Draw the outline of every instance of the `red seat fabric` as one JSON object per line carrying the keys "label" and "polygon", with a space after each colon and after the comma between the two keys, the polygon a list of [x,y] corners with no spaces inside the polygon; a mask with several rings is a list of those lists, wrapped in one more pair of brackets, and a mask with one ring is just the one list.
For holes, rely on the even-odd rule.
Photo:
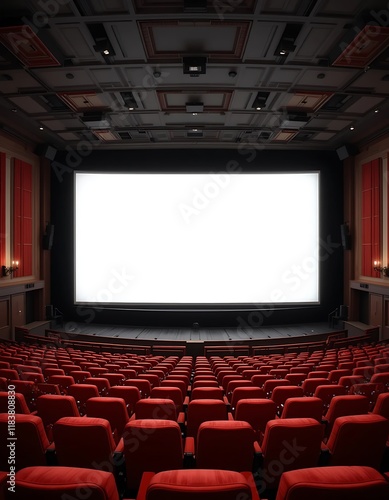
{"label": "red seat fabric", "polygon": [[388,419],[389,421],[389,393],[381,393],[377,398],[377,400],[373,409],[373,413],[376,414],[380,415]]}
{"label": "red seat fabric", "polygon": [[[16,464],[15,462],[16,471],[29,466],[42,465],[47,465],[46,456],[46,452],[50,445],[41,418],[35,415],[15,414],[15,435],[17,439],[16,444]],[[9,471],[8,459],[10,455],[10,449],[4,443],[0,447],[0,470]],[[0,436],[8,436],[8,413],[0,413]]]}
{"label": "red seat fabric", "polygon": [[86,412],[86,403],[89,398],[94,397],[98,397],[99,395],[98,389],[96,385],[92,384],[74,384],[70,386],[69,385],[68,394],[74,397],[76,401],[77,406],[79,410],[80,415],[84,415]]}
{"label": "red seat fabric", "polygon": [[112,432],[116,432],[117,436],[117,442],[122,436],[125,426],[129,419],[125,402],[122,398],[110,397],[91,397],[86,402],[86,413],[88,417],[104,418],[110,422]]}
{"label": "red seat fabric", "polygon": [[185,499],[198,500],[259,500],[259,496],[248,476],[235,471],[207,470],[198,469],[196,470],[187,470],[167,471],[152,475],[145,475],[137,500],[171,500],[181,500]]}
{"label": "red seat fabric", "polygon": [[191,395],[191,400],[202,399],[218,399],[223,400],[223,392],[222,388],[218,387],[200,387],[193,389]]}
{"label": "red seat fabric", "polygon": [[183,450],[181,432],[179,425],[175,422],[167,420],[153,419],[138,419],[130,421],[126,426],[124,433],[125,434],[124,447],[125,461],[127,473],[127,488],[130,490],[137,490],[144,472],[157,472],[168,470],[181,469],[183,466]]}
{"label": "red seat fabric", "polygon": [[339,417],[350,415],[368,414],[369,408],[369,400],[365,396],[355,395],[347,395],[343,396],[336,396],[332,398],[329,408],[324,417],[324,419],[327,423],[326,432],[326,437],[330,434],[335,421]]}
{"label": "red seat fabric", "polygon": [[108,396],[114,397],[118,397],[124,399],[127,408],[127,412],[129,417],[134,413],[135,407],[136,402],[141,399],[140,391],[137,387],[125,386],[111,386],[108,392]]}
{"label": "red seat fabric", "polygon": [[156,419],[176,421],[178,416],[176,405],[174,404],[173,400],[166,398],[150,398],[139,400],[135,405],[135,419]]}
{"label": "red seat fabric", "polygon": [[37,398],[37,409],[38,415],[42,420],[44,426],[48,437],[51,442],[53,440],[52,433],[52,428],[55,422],[61,418],[67,416],[79,416],[79,412],[74,397],[65,395],[43,395]]}
{"label": "red seat fabric", "polygon": [[81,492],[87,492],[87,496],[88,500],[119,500],[118,492],[113,474],[109,472],[78,468],[74,467],[28,467],[17,472],[15,492],[12,496],[16,500],[63,500],[66,498],[79,498]]}
{"label": "red seat fabric", "polygon": [[271,398],[275,403],[277,407],[277,414],[281,414],[286,400],[289,398],[298,397],[302,397],[304,394],[303,388],[298,386],[278,386],[273,389],[272,393]]}
{"label": "red seat fabric", "polygon": [[[21,414],[25,414],[27,415],[31,413],[29,409],[25,398],[23,394],[15,392],[14,397],[15,397],[14,401],[15,407],[15,413]],[[0,392],[0,413],[7,413],[9,410],[9,404],[8,397],[9,393],[4,391],[5,392]]]}
{"label": "red seat fabric", "polygon": [[361,465],[368,466],[379,469],[382,461],[389,432],[389,421],[380,415],[369,414],[367,415],[351,415],[337,418],[335,422],[328,441],[327,446],[330,452],[329,465]]}
{"label": "red seat fabric", "polygon": [[264,399],[256,399],[241,399],[237,404],[234,417],[234,419],[248,422],[252,427],[256,433],[256,439],[261,441],[261,436],[264,432],[268,422],[276,418],[276,405],[272,400]]}
{"label": "red seat fabric", "polygon": [[209,421],[201,424],[198,431],[197,438],[195,455],[196,459],[196,467],[202,469],[214,469],[233,470],[238,472],[251,471],[253,467],[255,434],[253,429],[249,423],[242,421]]}
{"label": "red seat fabric", "polygon": [[273,468],[275,462],[282,467],[282,472],[291,470],[318,466],[321,452],[321,445],[323,434],[323,428],[321,424],[312,418],[292,418],[288,419],[281,419],[269,421],[266,427],[263,440],[261,447],[263,455],[263,463],[261,467],[261,478],[258,486],[262,489],[276,489],[278,485],[280,477],[279,467]]}
{"label": "red seat fabric", "polygon": [[203,422],[213,420],[227,420],[227,407],[223,401],[210,399],[202,399],[189,402],[187,410],[187,416],[186,435],[192,437],[196,438],[199,427]]}
{"label": "red seat fabric", "polygon": [[257,399],[265,398],[265,394],[264,390],[258,387],[253,386],[249,387],[239,387],[235,388],[232,394],[231,401],[231,411],[234,413],[238,403],[242,399],[248,399],[252,398]]}
{"label": "red seat fabric", "polygon": [[112,434],[111,427],[108,421],[100,418],[82,417],[63,417],[56,422],[53,427],[53,433],[57,459],[59,465],[64,466],[103,469],[109,464],[112,464],[112,456],[116,446]]}
{"label": "red seat fabric", "polygon": [[387,500],[389,497],[389,482],[377,471],[369,467],[357,466],[330,466],[326,467],[312,468],[286,472],[282,475],[276,499],[277,500],[345,500],[349,499],[358,500],[365,500],[369,498],[373,500]]}
{"label": "red seat fabric", "polygon": [[323,411],[323,401],[319,398],[313,396],[311,397],[296,397],[287,399],[284,406],[281,416],[281,418],[313,418],[321,423]]}

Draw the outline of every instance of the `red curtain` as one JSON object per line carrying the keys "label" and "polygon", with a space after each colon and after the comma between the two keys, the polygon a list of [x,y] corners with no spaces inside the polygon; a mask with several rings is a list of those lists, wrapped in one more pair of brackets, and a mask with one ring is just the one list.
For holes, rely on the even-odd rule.
{"label": "red curtain", "polygon": [[0,151],[0,265],[7,265],[6,260],[5,262],[6,256],[6,154]]}
{"label": "red curtain", "polygon": [[28,163],[15,158],[14,162],[13,191],[13,247],[12,260],[19,261],[19,269],[14,273],[14,277],[27,276],[32,275],[32,166]]}
{"label": "red curtain", "polygon": [[362,275],[373,277],[382,277],[379,272],[374,271],[374,261],[378,261],[382,265],[387,265],[382,260],[381,237],[381,160],[377,159],[362,165]]}

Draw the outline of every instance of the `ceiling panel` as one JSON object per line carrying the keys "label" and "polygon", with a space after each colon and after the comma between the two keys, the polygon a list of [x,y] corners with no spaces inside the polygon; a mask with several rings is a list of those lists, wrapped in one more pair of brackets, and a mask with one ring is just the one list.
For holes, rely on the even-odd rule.
{"label": "ceiling panel", "polygon": [[84,69],[70,68],[59,68],[58,70],[44,69],[35,70],[34,74],[44,83],[52,88],[57,90],[76,87],[90,89],[96,86],[88,71]]}
{"label": "ceiling panel", "polygon": [[9,94],[21,91],[28,89],[38,91],[44,91],[44,88],[34,77],[22,70],[6,70],[0,73],[0,92],[5,94]]}
{"label": "ceiling panel", "polygon": [[10,100],[12,102],[22,110],[27,113],[30,114],[36,114],[45,113],[46,109],[42,106],[39,104],[32,98],[28,96],[22,96],[18,97],[11,97]]}
{"label": "ceiling panel", "polygon": [[379,98],[373,97],[362,97],[359,99],[349,107],[344,110],[348,113],[364,114],[373,109],[377,108],[384,100]]}
{"label": "ceiling panel", "polygon": [[325,87],[334,90],[344,87],[352,78],[358,74],[358,70],[352,69],[345,69],[329,70],[326,68],[318,68],[314,69],[307,69],[301,72],[301,74],[296,83],[297,86],[302,86],[308,88],[317,86],[322,88]]}

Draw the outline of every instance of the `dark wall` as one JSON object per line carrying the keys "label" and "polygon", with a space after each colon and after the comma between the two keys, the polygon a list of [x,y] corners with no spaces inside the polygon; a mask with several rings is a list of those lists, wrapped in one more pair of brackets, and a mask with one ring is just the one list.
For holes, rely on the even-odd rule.
{"label": "dark wall", "polygon": [[[55,226],[55,234],[52,252],[52,303],[63,312],[67,321],[105,323],[128,325],[157,326],[190,326],[196,321],[202,326],[232,326],[255,327],[268,324],[326,321],[329,312],[338,307],[342,300],[343,252],[341,241],[340,226],[343,222],[343,178],[342,163],[335,152],[321,151],[258,151],[252,146],[233,151],[225,150],[159,150],[95,151],[87,144],[80,144],[79,151],[69,149],[58,154],[52,165],[52,221]],[[73,170],[88,171],[124,171],[177,172],[181,171],[204,172],[222,172],[232,166],[244,172],[271,171],[320,171],[320,293],[321,303],[317,306],[275,308],[270,304],[259,309],[255,308],[244,312],[228,311],[133,311],[121,309],[114,310],[86,307],[74,307],[73,298]],[[250,234],[244,237],[244,244],[250,241]]]}

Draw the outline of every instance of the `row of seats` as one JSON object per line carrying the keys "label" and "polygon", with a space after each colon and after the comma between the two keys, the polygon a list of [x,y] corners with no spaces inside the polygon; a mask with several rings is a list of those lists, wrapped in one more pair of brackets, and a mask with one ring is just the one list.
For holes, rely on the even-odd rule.
{"label": "row of seats", "polygon": [[[345,436],[350,430],[350,424],[362,423],[357,419],[363,417],[364,424],[372,424],[374,419],[378,424],[377,417],[383,419],[375,411],[378,403],[386,400],[387,389],[384,383],[371,382],[371,377],[385,375],[385,362],[387,358],[387,351],[385,346],[371,346],[372,350],[364,348],[359,350],[350,349],[343,353],[336,351],[336,361],[331,365],[336,367],[328,371],[328,375],[332,372],[345,369],[350,370],[350,368],[338,368],[344,362],[361,363],[368,363],[367,367],[371,370],[359,385],[363,386],[364,391],[369,397],[363,396],[358,391],[355,395],[357,384],[353,383],[357,380],[351,379],[352,384],[331,384],[329,378],[320,377],[316,375],[325,375],[325,371],[318,368],[329,364],[329,359],[324,359],[327,353],[317,353],[317,357],[307,356],[284,357],[276,356],[246,358],[248,357],[227,357],[223,358],[213,357],[209,359],[198,357],[195,361],[189,357],[179,359],[174,357],[166,358],[152,359],[153,363],[147,364],[147,358],[138,359],[134,365],[141,365],[132,380],[121,375],[120,370],[131,369],[117,366],[116,381],[120,384],[131,382],[127,385],[112,385],[116,383],[112,378],[113,383],[106,379],[110,385],[108,390],[117,389],[139,389],[139,397],[130,411],[127,406],[127,423],[122,427],[126,432],[127,426],[145,421],[148,426],[151,418],[155,425],[161,420],[159,416],[162,409],[162,419],[173,414],[173,410],[167,410],[172,403],[176,410],[173,419],[171,415],[168,420],[181,433],[186,432],[186,440],[180,443],[183,451],[181,459],[181,468],[194,463],[189,461],[195,459],[194,465],[200,468],[203,464],[203,457],[209,454],[209,445],[205,448],[206,452],[199,452],[201,443],[208,443],[212,441],[212,432],[222,434],[228,432],[228,437],[222,437],[220,446],[215,448],[221,449],[233,440],[231,432],[243,432],[254,435],[250,447],[245,447],[251,450],[251,463],[256,466],[250,468],[257,473],[255,479],[257,489],[261,490],[263,483],[268,483],[268,467],[266,467],[266,459],[270,459],[271,453],[263,453],[266,451],[270,434],[278,435],[278,439],[273,442],[272,447],[276,449],[283,435],[279,430],[284,428],[285,424],[284,420],[288,420],[293,415],[288,416],[289,407],[300,407],[297,400],[301,399],[301,405],[307,409],[308,415],[304,418],[295,418],[292,426],[294,435],[298,434],[304,425],[303,420],[313,420],[314,427],[321,429],[319,453],[322,463],[327,465],[334,459],[329,447],[334,444],[331,440],[335,430],[339,424],[339,429],[343,428]],[[327,435],[324,435],[322,422],[323,414],[327,415],[330,405],[334,402],[333,407],[343,397],[349,400],[353,399],[364,404],[363,415],[354,415],[354,422],[349,420],[343,423],[340,418],[334,420],[332,428],[327,427]],[[267,421],[262,433],[250,426],[246,419],[241,417],[240,408],[245,406],[256,416],[263,413],[262,408],[272,405],[276,413]],[[103,399],[106,407],[111,402],[119,403],[116,401],[109,401],[119,398],[110,396],[101,397],[102,391],[98,391],[98,395],[94,394],[92,398],[86,398],[84,411],[88,417],[83,417],[84,421],[81,427],[85,427],[88,419],[101,420],[100,416],[90,417],[93,412],[93,406],[98,407]],[[293,457],[292,468],[296,466],[301,469],[300,455],[306,455],[299,449],[306,447],[299,444],[295,447],[284,439],[281,443],[281,450],[279,447],[278,462],[281,455],[289,460]],[[80,364],[78,369],[71,369],[73,373],[88,370],[83,370],[81,357],[85,358],[85,354],[78,352],[68,351],[66,356],[64,352],[54,354],[58,367],[43,367],[44,371],[48,368],[61,370],[70,363],[61,357],[68,358],[74,362],[73,357]],[[200,413],[204,412],[205,407],[213,408],[203,424],[203,415],[197,428],[199,432],[188,430],[188,424],[191,420],[192,408],[200,407]],[[110,425],[111,412],[109,411],[105,414],[104,422],[109,424],[108,432],[114,431],[113,441],[117,454],[123,453],[120,447],[120,435],[122,436],[124,445],[127,432],[118,433],[117,424]],[[157,389],[162,389],[165,396],[169,393],[173,394],[176,388],[181,395],[182,401],[182,412],[178,412],[178,407],[175,401],[169,398],[156,398],[154,393],[154,397],[150,398],[151,392]],[[316,396],[316,390],[321,390],[323,379],[326,386],[331,386],[334,392],[330,393],[328,407],[324,407],[324,401]],[[284,380],[292,382],[285,377],[300,374],[294,370],[301,370],[300,375],[304,375],[300,385],[284,384]],[[233,453],[228,446],[222,454],[227,463],[232,461],[234,456],[249,456],[245,453]],[[61,418],[50,424],[53,432],[52,437],[54,444],[49,445],[50,451],[57,447],[57,442],[54,432],[56,425],[61,425]],[[139,388],[134,385],[135,382],[142,383],[142,379],[150,385],[150,393],[141,393]],[[318,406],[317,398],[321,404],[321,414],[317,413],[316,418],[312,418],[313,405],[308,411],[308,404],[313,402]],[[266,484],[266,489],[276,488],[281,473],[273,474],[270,484]],[[18,374],[27,372],[32,367],[27,364],[31,361],[31,356],[24,359],[23,365],[27,371],[19,367]],[[313,395],[304,389],[311,384],[310,380],[315,381],[316,385]],[[87,378],[97,380],[96,385],[100,382],[96,379],[105,379],[104,375],[110,371],[94,374],[99,376]],[[67,387],[67,392],[73,387],[85,385],[89,386],[94,384],[73,383]],[[223,422],[214,421],[218,416],[217,406],[223,414]],[[381,447],[388,437],[388,429],[382,432],[384,438],[380,440]],[[363,451],[365,446],[361,437],[360,442],[362,450],[363,460],[366,460],[366,455]],[[260,387],[257,380],[252,377],[266,377]],[[137,429],[138,438],[135,442],[139,448],[142,441],[139,437],[139,429]],[[351,457],[355,462],[359,450],[354,450]],[[336,394],[336,386],[341,386],[343,394]],[[251,440],[240,438],[240,445],[246,444]],[[288,369],[288,373],[283,372],[269,373],[273,370],[284,370]],[[133,467],[124,474],[131,478]],[[147,432],[145,442],[152,442],[151,438]],[[202,434],[207,436],[207,438],[202,437],[198,443],[200,428]],[[15,364],[9,363],[9,367],[3,369],[15,369]],[[48,376],[73,376],[59,373]],[[151,408],[158,409],[158,415],[152,413]],[[44,401],[44,396],[35,400],[36,407],[39,400]],[[141,413],[146,410],[147,420],[141,417],[145,414]],[[351,373],[351,375],[342,375],[346,377],[359,377]],[[377,460],[373,467],[378,468],[380,465]],[[372,390],[368,391],[368,384],[374,386]],[[121,363],[127,363],[121,354]],[[361,366],[354,366],[353,370],[365,367]],[[74,399],[74,403],[81,405],[79,400]],[[74,427],[75,420],[72,420],[70,427]],[[102,361],[107,365],[110,358]],[[216,467],[219,463],[213,462],[212,467]],[[175,387],[174,384],[180,382],[184,383]],[[264,386],[266,382],[270,383],[265,390]],[[9,352],[4,357],[12,357]],[[37,366],[37,374],[42,367]],[[381,429],[385,428],[381,419]],[[374,437],[374,432],[370,432],[370,437]],[[297,458],[293,456],[293,452],[298,454]],[[8,385],[12,379],[6,379]],[[369,410],[373,410],[374,414],[369,414]],[[363,435],[362,427],[358,431]],[[353,361],[344,360],[351,357]],[[80,418],[74,415],[71,419]],[[350,393],[346,397],[343,392]],[[384,418],[385,426],[387,423],[386,417]],[[42,356],[40,363],[46,357]],[[102,360],[100,355],[96,359]],[[72,364],[72,368],[79,365]],[[286,464],[282,464],[284,471]],[[89,412],[86,407],[89,403]],[[324,450],[326,445],[329,451]],[[124,462],[127,460],[124,453]],[[333,442],[338,443],[338,438]],[[332,352],[327,356],[333,356]],[[313,369],[305,373],[309,368]],[[285,447],[285,443],[291,446]],[[358,359],[363,356],[364,360]],[[341,444],[339,449],[344,448]],[[31,380],[27,382],[36,383]],[[257,385],[253,384],[255,379]],[[87,354],[93,357],[92,353]],[[276,378],[281,376],[286,378]],[[166,419],[161,421],[166,423]],[[110,366],[107,370],[111,370]],[[374,449],[374,445],[370,448]]]}
{"label": "row of seats", "polygon": [[[349,467],[336,467],[303,469],[295,471],[285,472],[282,476],[276,500],[325,500],[329,499],[334,500],[365,500],[369,498],[376,500],[387,500],[389,496],[389,477],[383,476],[373,469],[359,466]],[[213,470],[173,470],[156,473],[147,473],[143,476],[142,485],[135,500],[181,500],[189,498],[193,500],[261,500],[250,478],[246,474],[233,471]],[[6,496],[15,500],[62,500],[66,498],[80,498],[80,491],[86,491],[88,500],[119,500],[113,475],[108,472],[68,467],[29,467],[17,473],[15,479],[15,493],[11,493]],[[0,500],[5,500],[4,485],[6,479],[4,473],[0,478],[0,487],[3,482],[3,492],[0,490]]]}

